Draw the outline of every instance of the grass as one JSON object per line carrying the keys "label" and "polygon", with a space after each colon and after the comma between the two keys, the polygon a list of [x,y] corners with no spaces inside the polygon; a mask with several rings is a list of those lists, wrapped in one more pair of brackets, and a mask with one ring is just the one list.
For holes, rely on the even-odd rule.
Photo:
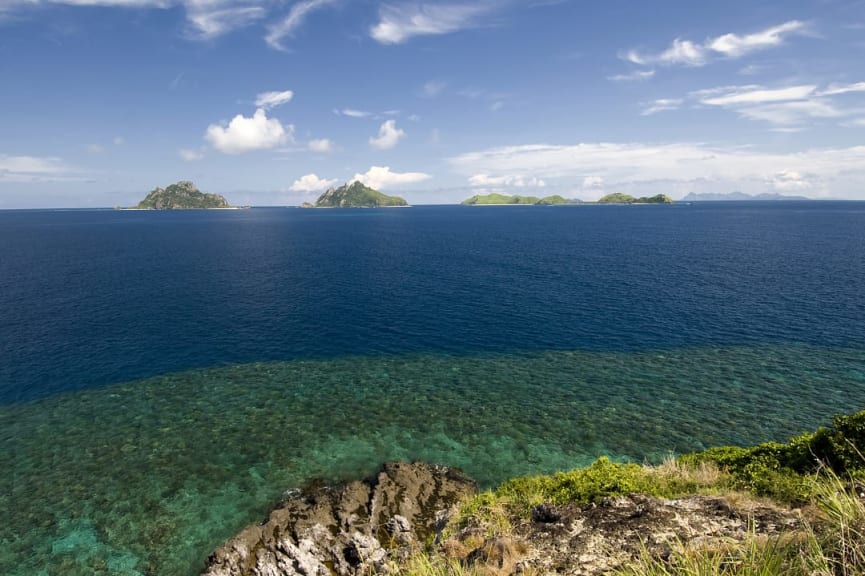
{"label": "grass", "polygon": [[617,463],[602,457],[588,467],[550,475],[516,478],[464,502],[444,533],[440,554],[422,561],[416,559],[398,572],[405,576],[471,575],[497,573],[481,565],[468,567],[464,561],[469,554],[493,540],[512,536],[515,526],[531,517],[532,508],[540,504],[587,504],[611,496],[639,493],[664,498],[675,498],[695,494],[719,494],[740,511],[761,503],[804,508],[802,528],[770,538],[751,529],[745,539],[711,547],[678,543],[668,557],[658,559],[645,551],[639,559],[617,572],[618,576],[701,576],[705,575],[746,576],[842,576],[865,575],[865,460],[858,447],[865,447],[865,411],[847,416],[835,416],[831,426],[789,439],[787,443],[770,442],[751,447],[722,447],[669,459],[657,466]]}

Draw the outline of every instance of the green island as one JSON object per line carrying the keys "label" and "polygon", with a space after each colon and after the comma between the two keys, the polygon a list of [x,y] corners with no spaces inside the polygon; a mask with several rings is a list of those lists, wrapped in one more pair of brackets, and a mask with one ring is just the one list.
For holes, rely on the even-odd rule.
{"label": "green island", "polygon": [[336,189],[330,188],[320,196],[314,204],[304,203],[301,207],[308,208],[343,208],[374,207],[407,207],[408,203],[403,198],[384,194],[359,182],[347,183]]}
{"label": "green island", "polygon": [[559,195],[554,195],[541,198],[533,196],[512,195],[510,196],[494,193],[483,195],[476,195],[463,201],[461,205],[557,205],[570,204],[575,202],[566,199]]}
{"label": "green island", "polygon": [[649,197],[635,197],[628,194],[620,193],[612,193],[604,196],[597,201],[598,204],[673,204],[675,200],[664,194],[660,194]]}
{"label": "green island", "polygon": [[222,195],[200,192],[192,181],[181,181],[164,188],[158,187],[153,190],[140,202],[132,209],[141,210],[167,210],[190,209],[229,209],[233,208]]}

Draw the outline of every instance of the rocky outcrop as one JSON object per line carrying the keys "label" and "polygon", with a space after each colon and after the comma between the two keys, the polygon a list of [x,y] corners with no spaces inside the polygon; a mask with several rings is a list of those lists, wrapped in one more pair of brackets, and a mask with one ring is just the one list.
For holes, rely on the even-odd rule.
{"label": "rocky outcrop", "polygon": [[610,573],[646,553],[664,560],[683,547],[721,547],[744,540],[750,535],[775,535],[801,527],[799,512],[740,497],[736,500],[700,495],[668,500],[635,494],[625,497],[609,497],[587,506],[541,504],[532,510],[531,519],[514,519],[510,529],[492,528],[473,518],[457,532],[452,525],[442,533],[458,501],[476,491],[475,483],[454,469],[420,463],[388,463],[374,478],[337,487],[322,487],[302,492],[279,506],[262,525],[249,527],[210,556],[204,576],[343,576],[391,572],[413,554],[433,548],[437,553],[490,576],[508,576],[518,574],[553,574],[569,576],[592,576]]}
{"label": "rocky outcrop", "polygon": [[599,504],[554,506],[541,504],[532,510],[532,520],[515,525],[512,535],[505,537],[483,538],[485,528],[478,526],[468,526],[455,535],[452,542],[446,542],[444,548],[465,563],[481,567],[489,574],[508,575],[522,572],[574,576],[592,576],[609,573],[640,557],[644,551],[657,558],[668,558],[674,549],[684,546],[715,547],[745,540],[750,531],[760,535],[770,535],[792,530],[800,525],[799,515],[793,511],[750,502],[734,504],[724,498],[697,495],[673,500],[664,500],[642,495],[632,495],[627,497],[605,498]]}
{"label": "rocky outcrop", "polygon": [[454,469],[422,463],[387,463],[376,477],[335,487],[323,487],[307,490],[289,499],[273,511],[262,525],[249,527],[212,554],[208,560],[205,576],[287,576],[291,575],[314,576],[349,575],[387,572],[390,563],[407,558],[420,544],[436,537],[446,523],[449,513],[462,498],[477,491],[475,483]]}

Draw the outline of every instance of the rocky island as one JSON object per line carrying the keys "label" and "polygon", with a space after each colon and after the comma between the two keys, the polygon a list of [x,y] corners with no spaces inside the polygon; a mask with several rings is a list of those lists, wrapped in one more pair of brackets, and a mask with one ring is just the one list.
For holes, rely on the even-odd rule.
{"label": "rocky island", "polygon": [[476,195],[463,201],[461,205],[559,205],[576,203],[566,199],[559,195],[554,195],[541,198],[530,196],[514,195],[508,196],[496,193],[484,195]]}
{"label": "rocky island", "polygon": [[143,210],[167,210],[190,209],[228,209],[232,207],[224,197],[218,194],[204,193],[198,190],[194,183],[190,181],[181,181],[164,188],[158,187],[151,191],[134,209]]}
{"label": "rocky island", "polygon": [[396,207],[405,207],[409,205],[402,197],[386,195],[357,181],[351,183],[347,183],[338,188],[330,188],[320,196],[314,204],[305,203],[302,207],[323,208]]}
{"label": "rocky island", "polygon": [[664,194],[660,194],[649,197],[641,197],[637,198],[628,194],[620,193],[612,193],[604,196],[597,201],[598,204],[673,204],[675,200]]}

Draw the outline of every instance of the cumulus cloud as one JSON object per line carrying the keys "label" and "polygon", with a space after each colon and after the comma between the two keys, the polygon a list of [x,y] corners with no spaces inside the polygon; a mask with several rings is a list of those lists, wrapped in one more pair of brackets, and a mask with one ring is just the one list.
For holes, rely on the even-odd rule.
{"label": "cumulus cloud", "polygon": [[301,26],[310,13],[335,3],[337,0],[304,0],[294,4],[289,13],[284,19],[277,24],[270,27],[265,39],[270,46],[277,49],[283,49],[282,40],[286,37],[294,34],[297,29]]}
{"label": "cumulus cloud", "polygon": [[676,38],[666,50],[658,53],[642,53],[637,50],[630,50],[623,55],[624,59],[639,65],[680,65],[696,67],[705,65],[714,58],[722,58],[735,59],[756,51],[772,48],[783,44],[786,38],[794,34],[801,34],[807,32],[807,26],[804,22],[794,20],[750,34],[742,35],[729,33],[700,42]]}
{"label": "cumulus cloud", "polygon": [[[605,188],[648,190],[655,186],[677,189],[695,182],[716,186],[717,191],[748,190],[753,193],[765,191],[767,183],[790,189],[794,187],[813,196],[843,195],[863,197],[865,186],[865,146],[842,148],[821,148],[789,153],[762,152],[748,147],[714,146],[698,143],[647,144],[643,143],[584,143],[571,145],[550,145],[540,144],[492,148],[464,154],[448,159],[455,172],[469,175],[484,174],[491,178],[502,177],[516,173],[540,179],[587,184],[603,182]],[[807,182],[801,186],[795,182]]]}
{"label": "cumulus cloud", "polygon": [[271,91],[262,93],[257,95],[255,104],[257,108],[262,108],[266,110],[274,108],[290,102],[295,94],[290,90],[285,91]]}
{"label": "cumulus cloud", "polygon": [[293,140],[293,125],[284,126],[277,118],[268,118],[264,109],[259,107],[251,118],[238,114],[227,124],[212,124],[206,129],[205,138],[218,150],[227,154],[238,154],[255,150],[271,149]]}
{"label": "cumulus cloud", "polygon": [[411,184],[423,181],[431,178],[431,175],[419,172],[412,172],[402,173],[392,172],[389,167],[370,166],[372,167],[364,174],[357,173],[349,182],[358,181],[372,188],[381,190],[393,186]]}
{"label": "cumulus cloud", "polygon": [[303,176],[295,181],[289,189],[296,192],[302,192],[306,193],[320,191],[332,186],[338,181],[335,179],[325,179],[319,178],[316,174],[312,173]]}
{"label": "cumulus cloud", "polygon": [[401,129],[397,128],[395,120],[387,120],[379,127],[378,137],[370,137],[369,144],[374,148],[381,150],[385,150],[393,148],[398,144],[399,140],[405,137],[406,133]]}
{"label": "cumulus cloud", "polygon": [[370,28],[370,36],[381,44],[401,44],[415,36],[448,34],[478,25],[480,17],[492,11],[495,5],[488,1],[462,4],[446,4],[440,5],[429,3],[409,3],[398,6],[386,5],[381,9],[379,22]]}
{"label": "cumulus cloud", "polygon": [[314,139],[309,142],[308,145],[309,150],[320,153],[327,153],[333,151],[333,143],[328,139]]}

